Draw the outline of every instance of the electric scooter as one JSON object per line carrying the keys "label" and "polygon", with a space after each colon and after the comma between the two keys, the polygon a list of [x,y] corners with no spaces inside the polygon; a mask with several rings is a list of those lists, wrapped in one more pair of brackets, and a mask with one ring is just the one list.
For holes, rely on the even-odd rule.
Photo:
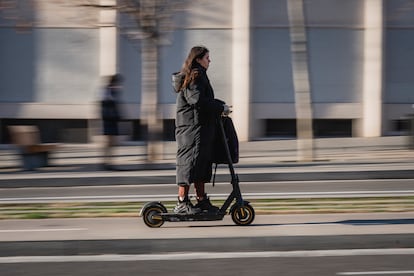
{"label": "electric scooter", "polygon": [[255,217],[255,211],[248,201],[243,200],[239,185],[239,180],[238,176],[235,172],[228,144],[227,139],[222,120],[219,118],[219,124],[228,161],[228,165],[231,176],[232,191],[227,198],[217,213],[212,213],[207,211],[194,214],[183,214],[168,212],[167,208],[160,202],[157,201],[146,203],[141,210],[139,215],[142,217],[144,222],[148,227],[155,228],[161,227],[166,221],[172,222],[193,221],[213,221],[222,220],[227,213],[228,208],[232,219],[235,224],[242,226],[250,225],[253,221]]}

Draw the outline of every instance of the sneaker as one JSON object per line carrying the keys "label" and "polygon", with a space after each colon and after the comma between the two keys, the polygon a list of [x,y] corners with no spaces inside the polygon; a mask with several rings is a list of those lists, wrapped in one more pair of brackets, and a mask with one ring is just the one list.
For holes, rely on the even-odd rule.
{"label": "sneaker", "polygon": [[210,201],[208,196],[205,194],[202,200],[198,202],[195,206],[195,208],[198,208],[204,212],[213,213],[218,213],[219,209],[218,207],[212,205]]}
{"label": "sneaker", "polygon": [[196,214],[201,212],[201,209],[194,207],[190,200],[187,198],[182,201],[178,200],[178,202],[173,211],[176,214]]}

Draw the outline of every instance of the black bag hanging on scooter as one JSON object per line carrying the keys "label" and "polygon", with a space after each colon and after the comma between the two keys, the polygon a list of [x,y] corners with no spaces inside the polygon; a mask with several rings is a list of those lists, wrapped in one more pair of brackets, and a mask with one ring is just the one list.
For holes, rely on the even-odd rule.
{"label": "black bag hanging on scooter", "polygon": [[[229,149],[231,159],[233,164],[238,163],[239,159],[239,144],[237,134],[233,123],[231,118],[226,116],[221,117],[223,125],[224,131]],[[213,163],[220,164],[229,164],[229,163],[223,139],[222,134],[219,123],[217,121],[216,130],[216,135],[214,145],[213,159]]]}

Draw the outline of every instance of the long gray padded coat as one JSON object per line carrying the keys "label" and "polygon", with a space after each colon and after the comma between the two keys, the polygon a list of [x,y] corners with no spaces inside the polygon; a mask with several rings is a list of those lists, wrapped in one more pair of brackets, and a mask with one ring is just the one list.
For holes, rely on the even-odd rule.
{"label": "long gray padded coat", "polygon": [[198,71],[198,77],[185,89],[178,91],[184,76],[180,73],[173,74],[173,88],[177,92],[176,109],[177,107],[175,124],[176,128],[175,133],[177,144],[177,173],[176,180],[178,185],[189,185],[195,182],[210,182],[212,174],[212,161],[213,145],[216,129],[216,120],[223,111],[223,102],[214,98],[214,92],[206,73],[206,69],[201,66],[197,66],[192,69]]}

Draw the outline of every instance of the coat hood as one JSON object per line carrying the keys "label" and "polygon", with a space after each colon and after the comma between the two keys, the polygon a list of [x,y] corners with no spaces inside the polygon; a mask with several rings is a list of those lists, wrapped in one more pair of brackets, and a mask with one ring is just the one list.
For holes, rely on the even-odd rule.
{"label": "coat hood", "polygon": [[172,74],[172,84],[173,88],[176,93],[180,92],[180,89],[184,80],[185,75],[181,72],[176,72]]}

